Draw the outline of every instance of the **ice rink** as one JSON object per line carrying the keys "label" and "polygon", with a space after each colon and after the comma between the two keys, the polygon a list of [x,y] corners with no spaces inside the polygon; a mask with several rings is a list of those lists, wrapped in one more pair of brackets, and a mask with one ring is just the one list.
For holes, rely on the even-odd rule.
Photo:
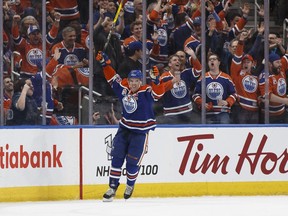
{"label": "ice rink", "polygon": [[217,197],[208,196],[208,197],[174,198],[132,198],[126,201],[122,199],[116,199],[110,203],[104,203],[100,200],[57,201],[49,202],[29,202],[7,203],[0,203],[0,216],[37,216],[84,216],[88,215],[101,216],[284,216],[288,214],[288,196],[251,196],[231,197],[227,196]]}

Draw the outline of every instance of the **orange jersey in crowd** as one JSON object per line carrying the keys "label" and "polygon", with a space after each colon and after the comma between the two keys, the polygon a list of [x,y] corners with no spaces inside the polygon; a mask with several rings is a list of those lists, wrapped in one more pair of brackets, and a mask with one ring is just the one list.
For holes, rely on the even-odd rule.
{"label": "orange jersey in crowd", "polygon": [[[43,61],[42,60],[43,53],[42,50],[42,43],[41,43],[34,45],[29,43],[29,41],[22,37],[19,33],[19,31],[18,26],[13,26],[12,29],[12,33],[13,39],[15,43],[15,51],[17,51],[21,54],[22,58],[22,62],[21,69],[20,73],[29,75],[33,75],[37,73],[38,69],[37,64],[38,64]],[[49,51],[52,46],[53,41],[56,37],[58,32],[58,28],[57,27],[53,25],[51,29],[48,33],[46,37],[46,55],[47,59],[50,55],[49,56]]]}
{"label": "orange jersey in crowd", "polygon": [[[283,98],[287,97],[286,93],[287,91],[286,73],[285,72],[288,68],[288,54],[285,54],[281,59],[282,66],[281,68],[281,72],[278,74],[269,74],[269,85],[268,92],[270,98],[271,93]],[[283,114],[286,110],[285,111],[286,107],[285,104],[270,102],[269,105],[269,115],[273,116],[277,116]],[[259,86],[261,94],[264,98],[265,94],[265,72],[262,72],[259,77]]]}
{"label": "orange jersey in crowd", "polygon": [[258,104],[259,88],[259,84],[258,77],[242,70],[243,45],[243,42],[239,42],[235,52],[235,54],[232,60],[231,65],[231,69],[230,69],[233,82],[234,82],[238,97],[238,101],[241,107],[244,109],[252,111],[258,111]]}
{"label": "orange jersey in crowd", "polygon": [[47,0],[46,3],[47,11],[51,12],[52,11],[59,12],[61,15],[61,19],[63,20],[67,20],[76,19],[80,18],[80,14],[79,12],[77,0]]}
{"label": "orange jersey in crowd", "polygon": [[52,59],[51,59],[46,68],[46,70],[49,76],[56,79],[58,83],[58,87],[61,88],[65,86],[70,86],[81,85],[88,86],[89,82],[89,68],[74,68],[74,70],[71,66],[67,66],[62,64],[58,64],[58,60],[57,62],[54,58]]}

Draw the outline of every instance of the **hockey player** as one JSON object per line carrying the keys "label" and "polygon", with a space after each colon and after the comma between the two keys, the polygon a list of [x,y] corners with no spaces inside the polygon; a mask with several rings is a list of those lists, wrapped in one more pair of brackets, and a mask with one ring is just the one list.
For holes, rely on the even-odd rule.
{"label": "hockey player", "polygon": [[[100,51],[97,55],[96,60],[101,64],[106,79],[122,103],[122,117],[119,122],[119,127],[113,141],[112,160],[109,181],[109,189],[103,196],[103,201],[107,202],[112,201],[116,193],[121,175],[121,172],[124,161],[126,160],[127,181],[126,189],[124,193],[124,199],[129,199],[132,195],[142,159],[147,150],[148,136],[150,130],[154,130],[156,126],[156,121],[154,116],[153,105],[154,101],[160,98],[165,92],[164,84],[156,85],[154,82],[149,85],[142,85],[143,73],[139,70],[133,70],[128,74],[128,78],[122,80],[121,78],[110,65],[110,60],[106,54]],[[157,80],[159,77],[159,70],[154,66],[154,74]],[[179,81],[179,77],[169,81],[173,86],[173,82]]]}

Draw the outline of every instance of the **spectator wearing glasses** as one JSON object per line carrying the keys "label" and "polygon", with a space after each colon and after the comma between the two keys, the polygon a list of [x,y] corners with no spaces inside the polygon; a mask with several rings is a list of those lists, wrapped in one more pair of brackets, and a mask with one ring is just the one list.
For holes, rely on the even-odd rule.
{"label": "spectator wearing glasses", "polygon": [[[215,54],[211,53],[208,57],[208,65],[210,70],[205,73],[205,77],[206,85],[205,87],[206,91],[206,101],[205,105],[206,111],[206,124],[230,124],[230,116],[231,108],[236,101],[237,96],[236,93],[235,86],[230,76],[219,69],[220,63],[219,56]],[[200,110],[202,106],[202,81],[203,77],[200,77],[197,82],[195,92],[192,98]]]}

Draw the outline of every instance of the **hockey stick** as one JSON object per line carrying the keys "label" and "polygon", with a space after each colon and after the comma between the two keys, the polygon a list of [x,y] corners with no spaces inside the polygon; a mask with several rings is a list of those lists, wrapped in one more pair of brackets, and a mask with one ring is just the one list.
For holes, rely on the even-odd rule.
{"label": "hockey stick", "polygon": [[103,51],[105,51],[109,43],[112,33],[112,31],[115,27],[115,23],[116,23],[118,18],[123,5],[124,0],[121,0],[121,1],[118,8],[113,21],[113,25],[109,32],[107,39],[107,40],[104,46]]}

